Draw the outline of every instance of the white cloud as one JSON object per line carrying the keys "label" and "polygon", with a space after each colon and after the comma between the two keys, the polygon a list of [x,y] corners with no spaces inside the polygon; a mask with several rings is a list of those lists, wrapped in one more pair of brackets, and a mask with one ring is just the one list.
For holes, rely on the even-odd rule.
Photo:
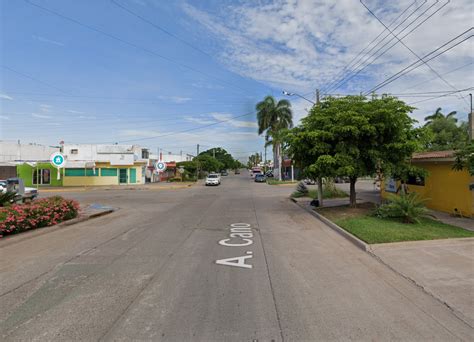
{"label": "white cloud", "polygon": [[72,110],[67,110],[67,112],[75,114],[84,114],[84,112]]}
{"label": "white cloud", "polygon": [[50,39],[40,36],[33,35],[33,39],[34,38],[39,41],[50,44],[58,46],[65,46],[65,44],[61,43],[61,42]]}
{"label": "white cloud", "polygon": [[162,134],[162,132],[160,132],[152,130],[139,130],[131,129],[127,129],[125,130],[119,130],[118,135],[122,137],[153,137]]}
{"label": "white cloud", "polygon": [[12,100],[14,99],[10,96],[6,94],[2,93],[0,93],[0,99]]}
{"label": "white cloud", "polygon": [[178,104],[185,103],[192,100],[193,99],[188,97],[172,96],[159,96],[158,98],[176,103]]}
{"label": "white cloud", "polygon": [[43,113],[47,113],[51,111],[52,106],[47,104],[40,104],[39,107],[40,111],[45,112]]}
{"label": "white cloud", "polygon": [[211,113],[212,117],[219,121],[226,121],[225,123],[229,124],[235,127],[242,128],[257,128],[258,126],[256,122],[250,121],[243,121],[232,119],[231,119],[234,115],[226,113]]}
{"label": "white cloud", "polygon": [[41,114],[35,113],[30,114],[32,115],[32,117],[44,119],[49,119],[53,118],[52,116]]}
{"label": "white cloud", "polygon": [[[272,2],[236,2],[210,14],[197,6],[183,3],[185,13],[199,23],[203,33],[223,43],[218,58],[231,70],[241,75],[279,88],[302,93],[308,93],[328,85],[355,56],[374,38],[383,30],[383,26],[357,1],[345,0],[337,2],[305,0],[279,0]],[[474,10],[474,2],[465,0],[448,3],[445,7],[405,38],[404,42],[420,56],[428,53],[469,28]],[[367,90],[418,59],[398,43],[369,67],[336,91],[355,93]],[[427,67],[421,67],[380,90],[399,94],[407,86],[423,82],[410,91],[425,91],[452,90]],[[433,69],[442,74],[457,67],[473,61],[472,54],[474,40],[470,39],[447,53],[429,62]],[[413,0],[391,2],[366,0],[367,5],[387,24],[396,18]],[[427,1],[419,11],[395,31],[402,36],[446,2]],[[468,88],[474,81],[474,73],[470,66],[444,76],[457,89]],[[466,111],[466,102],[452,97],[439,100],[445,106],[455,105],[461,111]],[[436,4],[411,27],[402,32],[403,28],[432,4]],[[427,101],[419,105],[419,111],[428,111],[436,108],[437,102]],[[395,23],[400,22],[410,14],[414,6]],[[378,53],[378,54],[397,41],[394,40]],[[388,32],[381,36],[388,35],[385,42],[392,38]],[[414,115],[419,116],[418,110]],[[437,78],[428,82],[433,77]]]}
{"label": "white cloud", "polygon": [[10,118],[10,117],[2,115],[0,115],[0,119],[5,120],[9,120]]}
{"label": "white cloud", "polygon": [[187,116],[186,118],[185,116],[185,120],[189,122],[197,123],[202,125],[211,124],[215,123],[216,121],[202,116],[196,117]]}

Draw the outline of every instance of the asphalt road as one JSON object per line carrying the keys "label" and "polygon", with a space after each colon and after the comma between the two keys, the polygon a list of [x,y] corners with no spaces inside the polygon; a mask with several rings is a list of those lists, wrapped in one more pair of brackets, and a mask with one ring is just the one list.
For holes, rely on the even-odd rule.
{"label": "asphalt road", "polygon": [[[116,190],[64,194],[86,203],[98,203],[121,208],[115,213],[12,244],[0,246],[0,339],[4,341],[33,340],[87,340],[225,341],[406,340],[471,340],[474,330],[455,316],[448,307],[426,294],[411,282],[399,276],[368,254],[360,250],[287,199],[290,188],[253,183],[246,174],[224,177],[220,187],[196,186],[188,189],[152,191]],[[226,246],[222,244],[243,245],[247,246]]]}

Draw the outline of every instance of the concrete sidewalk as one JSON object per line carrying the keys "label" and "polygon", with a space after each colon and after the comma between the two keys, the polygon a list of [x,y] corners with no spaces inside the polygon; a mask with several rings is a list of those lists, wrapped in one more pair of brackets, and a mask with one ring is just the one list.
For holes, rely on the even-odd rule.
{"label": "concrete sidewalk", "polygon": [[197,183],[191,182],[160,182],[158,183],[135,184],[121,185],[95,186],[84,186],[62,187],[47,187],[39,188],[40,193],[42,192],[46,193],[63,192],[77,192],[86,191],[109,190],[151,190],[174,189],[178,189],[190,187]]}
{"label": "concrete sidewalk", "polygon": [[413,281],[427,292],[450,307],[457,316],[473,327],[474,323],[474,238],[466,238],[462,239],[452,239],[379,244],[371,245],[372,253],[384,263],[405,277]]}

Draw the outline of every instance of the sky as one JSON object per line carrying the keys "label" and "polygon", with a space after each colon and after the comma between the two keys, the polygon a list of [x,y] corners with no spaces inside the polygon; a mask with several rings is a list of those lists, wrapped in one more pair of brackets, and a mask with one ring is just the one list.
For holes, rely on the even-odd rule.
{"label": "sky", "polygon": [[[422,124],[423,118],[441,107],[445,113],[455,110],[459,120],[466,121],[470,106],[469,97],[474,81],[473,39],[467,39],[473,34],[474,2],[467,0],[380,1],[366,0],[317,1],[313,0],[247,1],[202,0],[198,1],[118,0],[0,0],[0,139],[56,145],[61,141],[76,143],[115,143],[138,144],[155,151],[159,148],[166,152],[195,154],[198,143],[201,151],[220,145],[244,162],[251,153],[264,151],[263,138],[257,135],[255,104],[267,95],[291,100],[295,126],[313,104],[301,97],[282,95],[283,89],[315,101],[315,90],[320,89],[322,99],[327,94],[368,94],[378,85],[383,85],[376,93],[392,93],[417,108],[411,115]],[[413,70],[387,84],[380,84],[410,65]]]}

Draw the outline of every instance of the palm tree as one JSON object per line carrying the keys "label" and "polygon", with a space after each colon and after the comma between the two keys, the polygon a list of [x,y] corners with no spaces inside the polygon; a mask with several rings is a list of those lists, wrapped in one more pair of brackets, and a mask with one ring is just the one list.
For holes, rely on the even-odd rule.
{"label": "palm tree", "polygon": [[442,113],[442,109],[440,106],[435,112],[435,113],[424,118],[424,119],[426,122],[425,126],[429,125],[430,124],[435,120],[440,119],[454,120],[454,122],[457,122],[457,120],[454,116],[458,113],[455,111],[453,111],[446,115],[446,116]]}
{"label": "palm tree", "polygon": [[293,127],[291,105],[289,101],[284,99],[280,100],[277,102],[273,96],[266,96],[263,101],[256,104],[258,127],[258,134],[260,135],[265,132],[266,136],[266,143],[269,143],[268,137],[272,137],[271,143],[273,149],[274,169],[278,168],[278,176],[281,181],[281,144],[282,142],[278,135],[279,131]]}

